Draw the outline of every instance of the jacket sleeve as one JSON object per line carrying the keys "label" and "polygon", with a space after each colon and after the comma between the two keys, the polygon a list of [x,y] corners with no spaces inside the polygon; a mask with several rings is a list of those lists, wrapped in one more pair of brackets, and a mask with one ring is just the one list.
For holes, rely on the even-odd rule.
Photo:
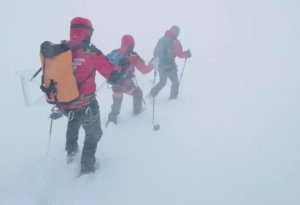
{"label": "jacket sleeve", "polygon": [[145,63],[142,59],[137,56],[129,56],[129,60],[132,65],[138,69],[141,73],[146,74],[153,70],[153,66],[151,64],[147,65]]}
{"label": "jacket sleeve", "polygon": [[183,50],[181,44],[179,40],[175,40],[177,41],[174,41],[174,52],[176,57],[182,58],[186,58],[187,56],[186,54]]}
{"label": "jacket sleeve", "polygon": [[104,78],[109,79],[109,78],[111,74],[114,69],[114,65],[109,62],[105,55],[101,54],[102,55],[97,55],[96,58],[97,58],[95,62],[95,67],[96,69]]}

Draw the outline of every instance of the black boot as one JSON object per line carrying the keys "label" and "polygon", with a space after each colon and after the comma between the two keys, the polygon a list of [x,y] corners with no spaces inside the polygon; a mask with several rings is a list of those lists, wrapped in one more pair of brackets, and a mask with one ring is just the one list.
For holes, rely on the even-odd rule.
{"label": "black boot", "polygon": [[110,122],[114,122],[112,123],[117,124],[117,117],[120,112],[122,102],[123,98],[124,97],[114,97],[113,95],[113,104],[111,106],[111,111],[109,115],[108,114],[108,119],[106,123],[106,128]]}
{"label": "black boot", "polygon": [[169,100],[173,100],[177,99],[177,96],[171,96],[170,95]]}
{"label": "black boot", "polygon": [[133,111],[134,115],[136,115],[140,113],[142,109],[143,96],[143,92],[142,91],[138,86],[133,93],[132,95],[133,97]]}
{"label": "black boot", "polygon": [[94,173],[96,169],[94,165],[81,164],[81,166],[80,175]]}
{"label": "black boot", "polygon": [[75,149],[69,150],[67,150],[67,162],[68,164],[72,163],[75,159],[78,153],[79,153],[79,149],[77,143],[75,147],[73,148]]}
{"label": "black boot", "polygon": [[117,115],[113,113],[110,113],[108,116],[108,123],[113,122],[115,124],[117,124]]}

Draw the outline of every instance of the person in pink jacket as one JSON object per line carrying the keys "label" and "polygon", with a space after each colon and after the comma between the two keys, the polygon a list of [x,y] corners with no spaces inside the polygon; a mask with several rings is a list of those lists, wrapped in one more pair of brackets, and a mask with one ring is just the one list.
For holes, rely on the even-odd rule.
{"label": "person in pink jacket", "polygon": [[134,51],[135,43],[134,38],[130,35],[127,34],[122,37],[121,43],[121,47],[113,51],[106,56],[110,59],[119,58],[114,56],[120,56],[119,63],[115,64],[116,68],[119,72],[118,81],[117,83],[112,83],[112,88],[113,92],[112,96],[113,100],[113,104],[111,106],[111,111],[108,116],[107,125],[111,122],[117,124],[117,116],[119,115],[123,98],[124,93],[133,96],[133,112],[135,115],[140,113],[141,111],[143,99],[143,92],[141,88],[135,83],[134,78],[135,77],[134,73],[136,67],[141,73],[146,74],[153,70],[153,66],[151,63],[147,65],[145,63],[138,54]]}
{"label": "person in pink jacket", "polygon": [[176,99],[178,95],[179,82],[178,77],[178,71],[177,66],[175,62],[175,57],[184,58],[191,58],[191,53],[189,50],[183,51],[180,41],[177,39],[179,34],[180,30],[178,26],[173,26],[168,30],[166,31],[164,37],[160,38],[154,50],[154,55],[153,59],[158,58],[159,61],[158,66],[159,77],[159,81],[151,90],[149,96],[156,97],[159,92],[165,87],[168,77],[172,84],[169,99]]}
{"label": "person in pink jacket", "polygon": [[79,91],[80,96],[78,100],[66,105],[60,105],[60,108],[68,118],[68,122],[66,136],[66,144],[65,148],[67,152],[67,162],[72,162],[75,156],[79,151],[78,140],[79,130],[82,125],[85,132],[85,136],[84,143],[81,155],[81,168],[80,173],[83,174],[94,172],[95,168],[95,160],[96,162],[95,154],[97,149],[97,145],[102,135],[102,131],[100,121],[100,114],[99,107],[95,92],[96,88],[95,78],[96,72],[100,73],[106,80],[111,80],[114,69],[114,65],[110,63],[104,54],[100,50],[90,43],[93,32],[93,26],[90,20],[82,17],[77,17],[72,19],[71,24],[69,45],[72,51],[72,62],[73,72],[75,76]]}

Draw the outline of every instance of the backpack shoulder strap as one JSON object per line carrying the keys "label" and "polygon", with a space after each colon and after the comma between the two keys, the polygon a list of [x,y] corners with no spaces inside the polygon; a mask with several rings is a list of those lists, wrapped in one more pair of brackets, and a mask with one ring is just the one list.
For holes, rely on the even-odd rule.
{"label": "backpack shoulder strap", "polygon": [[99,56],[103,54],[104,53],[93,44],[92,43],[89,47],[90,51],[93,53],[94,53]]}
{"label": "backpack shoulder strap", "polygon": [[92,44],[90,45],[86,46],[88,47],[83,47],[83,52],[86,54],[93,54],[99,56],[103,54],[101,50],[96,47],[96,46]]}
{"label": "backpack shoulder strap", "polygon": [[[95,55],[99,56],[103,54],[101,50],[96,47],[96,46],[92,44],[90,45],[86,48],[84,52],[87,54],[97,54]],[[91,77],[95,74],[96,70],[94,68],[86,77],[84,80],[78,83],[77,84],[78,89],[80,89],[85,82]]]}
{"label": "backpack shoulder strap", "polygon": [[135,56],[140,59],[144,64],[146,62],[141,58],[137,52],[133,51],[130,53],[129,52],[129,56]]}

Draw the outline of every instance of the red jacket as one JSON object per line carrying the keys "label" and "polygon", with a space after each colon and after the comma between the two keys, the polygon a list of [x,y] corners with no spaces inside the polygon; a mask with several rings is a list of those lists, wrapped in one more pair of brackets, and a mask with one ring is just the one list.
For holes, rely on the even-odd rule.
{"label": "red jacket", "polygon": [[127,58],[129,60],[130,64],[129,69],[128,67],[127,73],[132,73],[132,75],[135,71],[135,68],[137,68],[141,73],[146,74],[153,70],[153,66],[151,65],[146,65],[144,61],[134,52],[133,52],[129,54]]}
{"label": "red jacket", "polygon": [[74,74],[77,82],[79,86],[79,92],[81,96],[89,95],[95,92],[96,86],[95,79],[96,71],[98,71],[104,78],[108,79],[111,73],[114,69],[114,67],[107,59],[103,53],[94,46],[90,46],[88,49],[84,49],[80,48],[72,52],[72,61]]}
{"label": "red jacket", "polygon": [[125,35],[122,37],[121,46],[118,50],[118,51],[123,52],[129,52],[129,54],[127,58],[130,64],[129,68],[127,69],[127,73],[132,73],[132,75],[135,71],[135,68],[137,68],[140,72],[144,74],[148,73],[153,70],[153,66],[151,64],[147,65],[145,63],[139,56],[137,53],[133,52],[133,47],[134,49],[135,43],[133,37],[130,35]]}

